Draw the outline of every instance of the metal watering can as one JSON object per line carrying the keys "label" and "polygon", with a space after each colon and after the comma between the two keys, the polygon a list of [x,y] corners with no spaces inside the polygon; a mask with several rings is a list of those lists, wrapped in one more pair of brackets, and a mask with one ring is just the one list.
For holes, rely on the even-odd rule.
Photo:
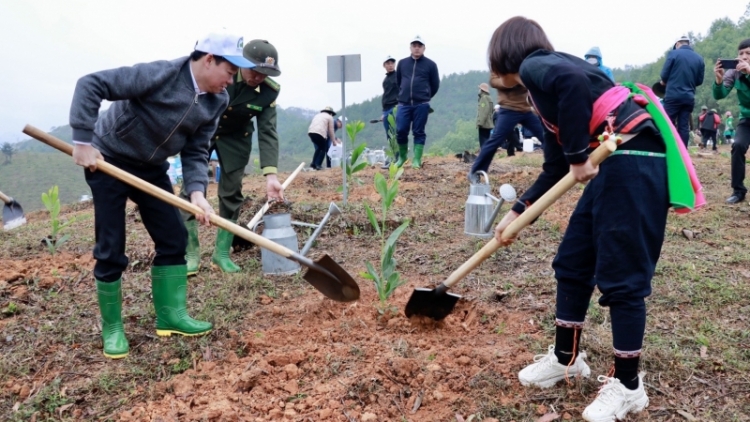
{"label": "metal watering can", "polygon": [[[341,214],[340,209],[332,202],[327,213],[318,225],[295,221],[291,221],[291,213],[273,214],[267,214],[252,228],[255,232],[258,225],[264,223],[263,237],[281,245],[295,252],[305,256],[329,219],[333,216]],[[261,247],[261,258],[263,275],[290,275],[298,273],[301,269],[300,264]],[[292,225],[316,228],[305,244],[301,252],[299,250],[297,235]]]}
{"label": "metal watering can", "polygon": [[[490,188],[488,175],[483,171],[477,171],[476,176],[470,175],[470,182],[469,195],[465,205],[465,234],[482,238],[490,238],[495,234],[492,230],[493,223],[499,212],[504,202],[513,202],[516,198],[516,191],[510,184],[503,184],[499,189],[500,199],[496,198],[490,194],[491,190]],[[480,175],[484,177],[484,183],[481,182]],[[493,202],[497,202],[496,207]]]}

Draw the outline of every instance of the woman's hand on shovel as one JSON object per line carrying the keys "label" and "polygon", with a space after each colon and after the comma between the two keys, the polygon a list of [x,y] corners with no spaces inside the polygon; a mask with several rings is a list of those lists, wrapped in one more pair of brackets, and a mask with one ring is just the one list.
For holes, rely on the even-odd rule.
{"label": "woman's hand on shovel", "polygon": [[507,239],[503,239],[502,236],[503,231],[520,215],[512,210],[508,212],[498,224],[495,229],[495,238],[502,246],[507,246],[514,242],[517,236]]}
{"label": "woman's hand on shovel", "polygon": [[74,143],[73,154],[74,162],[78,165],[87,168],[93,172],[97,170],[97,159],[103,159],[102,154],[90,144]]}
{"label": "woman's hand on shovel", "polygon": [[190,194],[190,199],[192,204],[197,206],[202,209],[204,213],[195,215],[196,219],[201,223],[205,225],[210,225],[209,214],[215,214],[213,209],[204,196],[203,192],[195,191]]}

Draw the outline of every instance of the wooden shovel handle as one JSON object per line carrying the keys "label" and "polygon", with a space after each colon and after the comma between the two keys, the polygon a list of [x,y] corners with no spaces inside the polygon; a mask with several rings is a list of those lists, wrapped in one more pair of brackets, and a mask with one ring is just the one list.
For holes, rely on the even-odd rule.
{"label": "wooden shovel handle", "polygon": [[[97,171],[101,171],[119,180],[143,191],[173,206],[196,215],[204,215],[203,209],[173,194],[163,190],[103,160],[99,159],[97,163]],[[254,233],[215,214],[209,214],[209,219],[212,224],[273,252],[288,258],[295,254],[292,250]],[[22,132],[44,143],[69,155],[73,154],[73,146],[41,130],[27,124]]]}
{"label": "wooden shovel handle", "polygon": [[[513,221],[502,233],[502,239],[511,239],[516,237],[521,230],[530,224],[565,193],[577,183],[572,173],[568,173],[557,183]],[[449,288],[469,274],[474,269],[502,246],[494,236],[489,242],[449,276],[442,284]],[[593,165],[597,166],[617,149],[613,141],[605,141],[588,157]]]}
{"label": "wooden shovel handle", "polygon": [[1,192],[0,193],[0,201],[1,199],[4,203],[8,204],[11,202],[11,198],[7,196]]}
{"label": "wooden shovel handle", "polygon": [[[272,201],[267,201],[264,205],[246,225],[248,229],[252,230],[255,225],[262,217],[265,213],[270,207]],[[283,183],[282,186],[285,190],[289,186],[294,179],[304,166],[305,162],[302,162],[287,178]]]}

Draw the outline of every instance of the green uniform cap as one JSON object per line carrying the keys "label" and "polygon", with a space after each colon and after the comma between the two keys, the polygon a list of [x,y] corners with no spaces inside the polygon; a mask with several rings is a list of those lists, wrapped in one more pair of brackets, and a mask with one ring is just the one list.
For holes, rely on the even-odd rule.
{"label": "green uniform cap", "polygon": [[278,63],[278,54],[276,48],[266,40],[255,39],[244,45],[243,52],[243,56],[257,66],[252,70],[270,76],[279,76],[281,72]]}

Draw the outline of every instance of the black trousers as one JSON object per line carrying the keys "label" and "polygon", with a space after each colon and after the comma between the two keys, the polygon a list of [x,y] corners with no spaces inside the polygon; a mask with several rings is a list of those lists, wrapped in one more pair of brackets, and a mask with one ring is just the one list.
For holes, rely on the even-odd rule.
{"label": "black trousers", "polygon": [[590,298],[596,286],[602,294],[598,304],[610,307],[614,349],[618,352],[641,351],[646,321],[645,298],[652,293],[651,283],[664,239],[669,202],[666,163],[664,158],[623,155],[615,155],[601,164],[598,176],[588,183],[570,219],[569,224],[552,265],[558,282],[556,317],[558,321],[582,324],[590,305]]}
{"label": "black trousers", "polygon": [[742,118],[736,128],[735,137],[731,152],[731,185],[733,190],[733,194],[744,198],[748,189],[744,186],[745,172],[745,158],[750,142],[750,120]]}
{"label": "black trousers", "polygon": [[[184,265],[187,240],[187,232],[177,208],[151,196],[100,171],[92,172],[85,168],[85,178],[92,191],[95,214],[95,235],[96,243],[93,253],[96,263],[93,271],[96,279],[106,282],[118,281],[128,265],[128,259],[125,253],[126,229],[125,213],[126,201],[130,199],[137,204],[143,223],[155,245],[156,254],[153,261],[153,266]],[[107,162],[172,194],[174,192],[167,173],[169,162],[154,166],[127,164],[108,157],[104,157]]]}
{"label": "black trousers", "polygon": [[709,139],[713,141],[713,150],[717,150],[717,130],[701,129],[700,130],[702,137],[701,146],[706,147]]}

